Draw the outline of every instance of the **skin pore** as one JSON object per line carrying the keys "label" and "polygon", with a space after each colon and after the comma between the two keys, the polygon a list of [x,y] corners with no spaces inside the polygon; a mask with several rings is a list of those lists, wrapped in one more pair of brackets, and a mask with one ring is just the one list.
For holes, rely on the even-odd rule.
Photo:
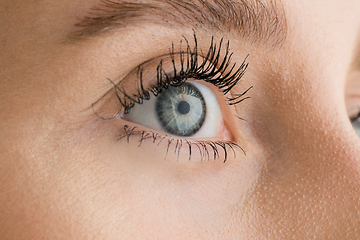
{"label": "skin pore", "polygon": [[[179,22],[162,16],[156,20],[147,12],[142,20],[136,21],[136,16],[124,26],[105,26],[87,22],[86,26],[77,26],[101,2],[96,0],[28,1],[0,0],[0,134],[0,235],[2,239],[313,239],[358,239],[360,234],[360,141],[348,119],[358,116],[360,107],[360,53],[360,2],[356,0],[278,1],[272,4],[268,1],[263,2],[267,9],[274,7],[278,11],[268,13],[270,20],[278,16],[279,23],[274,34],[256,34],[254,29],[243,24],[226,29],[226,25],[210,26],[194,21]],[[190,162],[188,148],[185,144],[179,153],[174,151],[175,145],[148,139],[139,146],[139,134],[118,140],[124,132],[124,125],[134,126],[141,131],[162,132],[124,119],[119,116],[104,121],[100,116],[109,117],[120,111],[113,85],[122,82],[128,93],[134,93],[137,79],[136,70],[139,65],[144,66],[144,86],[149,87],[156,76],[156,65],[144,64],[161,57],[165,67],[171,65],[170,49],[174,46],[175,51],[179,53],[180,43],[195,48],[194,31],[199,49],[206,53],[210,46],[212,37],[217,45],[223,38],[225,43],[229,40],[232,62],[239,66],[245,61],[250,64],[241,80],[231,91],[232,96],[253,88],[246,94],[250,99],[229,107],[225,96],[213,85],[206,83],[216,96],[228,133],[225,138],[230,138],[245,151],[227,149],[228,159],[223,162],[224,150],[219,149],[220,159],[201,160],[200,152],[194,146]],[[86,28],[90,23],[99,32],[93,32]],[[160,1],[140,1],[154,4]],[[233,0],[235,5],[242,1]],[[220,55],[224,56],[224,46]]]}

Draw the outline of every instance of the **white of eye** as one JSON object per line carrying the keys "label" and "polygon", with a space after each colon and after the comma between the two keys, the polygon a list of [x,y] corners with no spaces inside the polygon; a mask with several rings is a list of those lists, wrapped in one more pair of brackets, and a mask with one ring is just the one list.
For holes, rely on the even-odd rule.
{"label": "white of eye", "polygon": [[[189,84],[193,85],[201,94],[205,102],[206,108],[206,113],[205,118],[201,127],[193,134],[187,137],[198,138],[210,138],[217,137],[221,128],[223,120],[221,110],[216,97],[214,93],[210,88],[203,84],[196,82],[186,82]],[[149,128],[171,134],[164,129],[161,124],[155,108],[157,97],[151,94],[150,100],[144,101],[143,104],[135,104],[135,105],[128,114],[123,114],[122,118],[129,121],[142,125]]]}

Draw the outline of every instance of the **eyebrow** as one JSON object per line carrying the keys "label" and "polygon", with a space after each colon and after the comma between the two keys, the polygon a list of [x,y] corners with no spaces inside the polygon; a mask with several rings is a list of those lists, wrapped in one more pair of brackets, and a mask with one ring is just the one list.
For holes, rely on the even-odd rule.
{"label": "eyebrow", "polygon": [[240,0],[238,1],[230,0],[146,0],[141,2],[134,0],[122,1],[124,0],[101,0],[98,6],[92,8],[86,17],[85,15],[76,26],[79,29],[69,34],[69,39],[81,39],[99,35],[111,31],[125,29],[129,27],[140,27],[146,24],[159,24],[171,27],[178,25],[188,27],[195,29],[212,30],[229,33],[236,33],[244,39],[257,43],[270,44],[274,46],[280,45],[286,40],[287,28],[285,12],[281,2],[276,2],[272,0],[265,2],[261,0]]}

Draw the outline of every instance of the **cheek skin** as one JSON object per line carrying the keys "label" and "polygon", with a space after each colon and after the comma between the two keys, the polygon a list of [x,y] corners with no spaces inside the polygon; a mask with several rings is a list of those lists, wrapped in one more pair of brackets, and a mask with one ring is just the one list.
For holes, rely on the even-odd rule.
{"label": "cheek skin", "polygon": [[[256,164],[243,157],[241,152],[236,153],[240,156],[236,159],[229,158],[226,165],[217,160],[200,162],[196,155],[189,163],[185,153],[185,161],[180,154],[180,159],[170,150],[165,160],[166,149],[162,144],[155,150],[154,144],[145,141],[141,149],[137,147],[137,137],[130,138],[130,145],[123,142],[112,155],[117,156],[122,155],[121,165],[111,167],[117,169],[130,169],[131,180],[127,182],[131,190],[127,191],[126,198],[119,195],[119,199],[123,199],[122,207],[126,206],[132,214],[127,217],[128,222],[142,226],[143,231],[137,233],[135,229],[126,229],[140,238],[144,232],[153,234],[154,238],[178,238],[185,239],[200,236],[206,237],[216,236],[217,232],[223,227],[227,220],[233,206],[237,203],[244,202],[253,189],[254,183],[258,176],[258,169]],[[244,208],[244,219],[250,218],[252,214],[245,214],[250,210]],[[148,208],[152,209],[150,213],[143,216]],[[236,181],[229,181],[229,176]],[[144,206],[143,199],[147,199]],[[181,151],[186,152],[186,147]],[[124,181],[119,178],[119,182]]]}
{"label": "cheek skin", "polygon": [[[33,155],[24,154],[12,159],[17,162],[16,171],[8,173],[6,188],[8,192],[7,198],[12,200],[2,204],[7,209],[4,218],[7,222],[0,222],[7,230],[3,235],[15,239],[20,239],[25,236],[35,239],[44,238],[51,238],[55,235],[68,239],[88,239],[94,236],[107,239],[115,239],[119,237],[131,239],[142,239],[146,235],[156,239],[190,239],[200,236],[211,239],[226,223],[234,205],[239,203],[243,206],[242,221],[251,218],[250,210],[244,204],[252,191],[258,175],[257,165],[245,158],[229,159],[226,165],[220,161],[192,162],[178,161],[177,156],[171,153],[164,160],[165,150],[161,145],[155,150],[153,143],[145,144],[139,149],[137,139],[131,138],[129,143],[116,141],[117,135],[113,129],[118,129],[115,122],[99,120],[95,115],[93,120],[85,122],[80,129],[72,129],[70,135],[62,129],[70,129],[73,123],[71,119],[56,123],[56,128],[52,130],[38,128],[38,132],[29,134],[43,137],[33,139]],[[17,149],[30,149],[25,145],[18,145]],[[14,231],[21,227],[22,231]]]}

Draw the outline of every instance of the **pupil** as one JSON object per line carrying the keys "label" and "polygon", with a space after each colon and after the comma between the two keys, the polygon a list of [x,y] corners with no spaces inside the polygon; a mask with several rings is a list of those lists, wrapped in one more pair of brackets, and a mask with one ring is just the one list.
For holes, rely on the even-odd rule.
{"label": "pupil", "polygon": [[178,105],[177,109],[179,113],[184,115],[189,113],[190,111],[190,107],[189,103],[185,101],[181,101]]}

